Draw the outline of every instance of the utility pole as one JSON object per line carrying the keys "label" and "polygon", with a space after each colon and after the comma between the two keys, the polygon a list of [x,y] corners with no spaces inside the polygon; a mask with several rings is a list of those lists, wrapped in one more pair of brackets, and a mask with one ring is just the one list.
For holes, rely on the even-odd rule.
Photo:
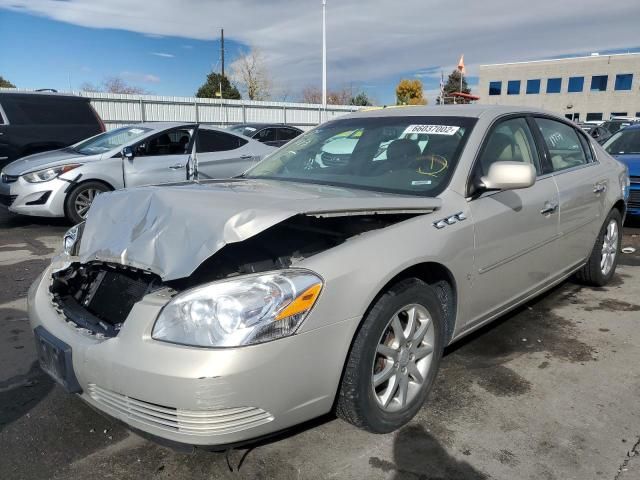
{"label": "utility pole", "polygon": [[225,68],[224,47],[224,29],[221,29],[221,42],[220,46],[221,52],[220,51],[221,61],[221,73],[224,78],[225,72]]}
{"label": "utility pole", "polygon": [[327,102],[327,70],[326,47],[326,0],[322,0],[322,60],[323,64],[322,79],[322,100],[324,115],[326,118]]}

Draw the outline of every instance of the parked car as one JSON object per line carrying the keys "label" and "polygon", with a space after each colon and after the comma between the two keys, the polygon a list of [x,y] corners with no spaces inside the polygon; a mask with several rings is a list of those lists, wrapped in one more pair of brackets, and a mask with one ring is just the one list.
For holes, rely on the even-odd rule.
{"label": "parked car", "polygon": [[613,117],[609,120],[601,123],[598,128],[593,130],[590,132],[591,136],[597,140],[600,144],[604,144],[609,138],[620,130],[631,125],[640,124],[640,118],[634,117]]}
{"label": "parked car", "polygon": [[45,151],[63,148],[81,140],[105,131],[104,123],[92,107],[88,98],[71,95],[43,92],[14,92],[4,90],[0,92],[0,170],[9,163],[21,157]]}
{"label": "parked car", "polygon": [[84,219],[96,195],[111,190],[134,186],[182,181],[186,180],[189,162],[195,146],[199,178],[227,178],[240,174],[275,149],[250,139],[210,126],[181,123],[143,123],[109,131],[60,150],[32,155],[16,161],[5,167],[0,176],[0,204],[18,214],[52,217],[66,217],[71,223],[79,223]]}
{"label": "parked car", "polygon": [[630,183],[628,191],[628,215],[633,216],[640,216],[640,124],[633,124],[614,134],[603,146],[606,152],[627,166],[630,176]]}
{"label": "parked car", "polygon": [[[388,432],[403,426],[421,409],[434,380],[445,347],[574,274],[584,283],[603,286],[614,276],[620,248],[627,170],[571,122],[550,113],[512,107],[465,105],[358,112],[321,125],[284,146],[238,178],[114,191],[97,196],[85,223],[71,229],[64,237],[64,248],[30,290],[28,304],[41,364],[54,379],[97,409],[164,441],[221,449],[273,433],[335,410],[339,417],[370,432]],[[315,163],[325,145],[360,131],[348,158],[333,167]],[[385,160],[374,160],[385,142]]]}
{"label": "parked car", "polygon": [[605,142],[611,137],[612,133],[603,126],[601,125],[596,125],[588,131],[589,135],[602,145]]}
{"label": "parked car", "polygon": [[280,124],[246,123],[231,126],[227,128],[236,133],[241,134],[265,144],[276,147],[280,147],[303,133],[300,129],[292,126]]}

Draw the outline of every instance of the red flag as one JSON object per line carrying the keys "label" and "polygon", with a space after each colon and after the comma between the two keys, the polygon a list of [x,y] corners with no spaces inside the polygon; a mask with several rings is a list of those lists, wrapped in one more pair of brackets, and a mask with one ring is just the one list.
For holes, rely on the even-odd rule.
{"label": "red flag", "polygon": [[461,55],[457,68],[463,75],[466,74],[464,63],[464,55]]}

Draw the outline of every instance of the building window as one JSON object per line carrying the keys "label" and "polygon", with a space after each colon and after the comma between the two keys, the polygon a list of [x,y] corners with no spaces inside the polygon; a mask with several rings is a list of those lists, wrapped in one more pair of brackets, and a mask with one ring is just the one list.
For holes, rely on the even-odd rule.
{"label": "building window", "polygon": [[612,117],[625,117],[627,116],[627,112],[613,112],[609,115]]}
{"label": "building window", "polygon": [[560,93],[561,89],[561,85],[562,79],[560,78],[550,78],[548,79],[547,80],[547,86],[546,93]]}
{"label": "building window", "polygon": [[578,93],[583,91],[584,83],[584,77],[580,76],[582,77],[571,77],[569,78],[568,87],[568,92],[571,93]]}
{"label": "building window", "polygon": [[489,83],[489,95],[492,96],[497,95],[501,95],[501,88],[502,82],[500,81],[493,81]]}
{"label": "building window", "polygon": [[617,74],[615,81],[615,90],[619,90],[628,91],[632,89],[633,74]]}
{"label": "building window", "polygon": [[603,117],[603,114],[601,113],[587,113],[586,117],[586,121],[602,121]]}
{"label": "building window", "polygon": [[527,80],[526,93],[527,94],[539,94],[540,92],[540,83],[541,83],[540,79],[529,79],[531,80]]}
{"label": "building window", "polygon": [[521,83],[520,80],[510,80],[509,82],[508,80],[507,93],[509,95],[519,95],[520,93],[520,87]]}
{"label": "building window", "polygon": [[597,76],[592,76],[591,82],[591,86],[590,90],[593,91],[606,91],[607,87],[608,76],[606,75],[601,75]]}

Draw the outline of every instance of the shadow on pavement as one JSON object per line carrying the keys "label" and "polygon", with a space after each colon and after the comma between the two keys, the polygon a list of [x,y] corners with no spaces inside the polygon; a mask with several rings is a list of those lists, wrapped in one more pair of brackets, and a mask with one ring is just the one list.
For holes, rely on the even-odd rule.
{"label": "shadow on pavement", "polygon": [[430,480],[487,480],[488,476],[478,471],[466,462],[458,460],[451,456],[435,437],[425,430],[423,426],[411,425],[402,429],[396,437],[394,444],[394,468],[396,472],[393,478],[399,480],[411,479]]}
{"label": "shadow on pavement", "polygon": [[16,375],[0,382],[0,431],[10,424],[23,416],[33,408],[52,390],[54,383],[40,368],[37,361],[34,361],[26,374]]}

